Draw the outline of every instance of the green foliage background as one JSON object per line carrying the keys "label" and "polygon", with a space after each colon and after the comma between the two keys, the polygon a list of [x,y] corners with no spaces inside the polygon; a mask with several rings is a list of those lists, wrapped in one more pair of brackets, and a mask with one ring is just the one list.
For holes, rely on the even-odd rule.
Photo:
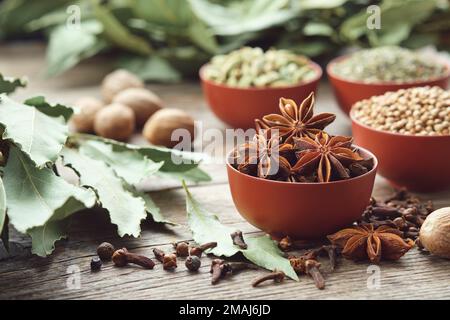
{"label": "green foliage background", "polygon": [[[447,0],[241,0],[111,0],[107,1],[87,0],[72,1],[62,0],[5,0],[0,5],[0,40],[40,36],[44,35],[48,41],[47,57],[49,74],[54,75],[62,73],[84,59],[105,52],[115,52],[118,64],[136,73],[146,80],[169,82],[180,80],[184,76],[195,75],[200,65],[206,62],[212,55],[229,52],[244,45],[284,48],[313,57],[335,55],[339,49],[349,46],[369,47],[387,45],[400,45],[412,48],[433,45],[442,50],[450,50],[450,6]],[[371,30],[366,27],[368,5],[379,4],[381,15],[381,30]],[[81,15],[81,26],[66,26],[72,4],[79,6]]]}

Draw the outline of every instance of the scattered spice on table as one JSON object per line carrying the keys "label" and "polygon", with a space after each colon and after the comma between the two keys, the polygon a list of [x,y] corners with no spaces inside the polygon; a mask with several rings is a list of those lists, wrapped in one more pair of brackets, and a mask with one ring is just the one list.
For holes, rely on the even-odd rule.
{"label": "scattered spice on table", "polygon": [[371,223],[358,226],[353,226],[339,231],[328,237],[332,244],[342,248],[342,255],[348,259],[357,261],[368,260],[373,263],[377,263],[383,260],[397,260],[400,258],[414,246],[414,241],[410,239],[404,240],[400,235],[401,233],[398,229],[384,225],[375,228]]}
{"label": "scattered spice on table", "polygon": [[361,123],[377,130],[403,134],[434,136],[435,135],[450,135],[450,92],[436,86],[432,87],[427,86],[407,89],[403,89],[393,92],[388,92],[380,96],[376,96],[357,102],[352,109],[353,117]]}
{"label": "scattered spice on table", "polygon": [[333,65],[332,72],[338,76],[348,80],[359,81],[367,83],[393,82],[400,83],[406,83],[427,80],[442,76],[449,72],[446,65],[434,56],[427,54],[395,46],[386,46],[377,48],[367,49],[355,52],[348,57],[337,62]]}
{"label": "scattered spice on table", "polygon": [[419,231],[424,221],[429,214],[434,211],[434,204],[430,201],[423,201],[419,198],[411,194],[405,189],[401,189],[396,191],[393,195],[383,201],[379,201],[374,198],[371,199],[371,202],[364,212],[361,219],[358,224],[370,223],[376,227],[384,225],[399,229],[401,238],[416,240],[419,234]]}
{"label": "scattered spice on table", "polygon": [[210,80],[220,84],[224,84],[228,86],[245,88],[252,87],[274,87],[291,86],[314,79],[318,74],[307,57],[295,54],[285,50],[281,50],[271,49],[265,52],[260,48],[243,47],[228,54],[214,56],[204,70],[204,76]]}

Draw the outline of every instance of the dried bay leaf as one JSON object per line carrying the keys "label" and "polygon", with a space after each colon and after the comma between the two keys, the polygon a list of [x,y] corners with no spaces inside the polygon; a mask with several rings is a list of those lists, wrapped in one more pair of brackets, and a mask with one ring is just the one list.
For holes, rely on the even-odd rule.
{"label": "dried bay leaf", "polygon": [[121,148],[115,145],[103,143],[102,141],[89,140],[81,142],[79,149],[81,153],[91,158],[99,160],[104,162],[112,168],[118,176],[125,180],[129,185],[135,185],[142,181],[143,179],[156,173],[163,166],[164,162],[154,162],[135,150]]}
{"label": "dried bay leaf", "polygon": [[47,222],[44,226],[32,228],[27,233],[31,236],[32,240],[32,253],[42,257],[46,257],[46,256],[51,254],[55,248],[55,242],[59,240],[63,239],[67,237],[66,235],[68,227],[68,219],[62,220],[51,221]]}
{"label": "dried bay leaf", "polygon": [[72,185],[67,182],[60,177],[55,175],[51,169],[47,168],[40,169],[35,167],[31,160],[15,146],[11,146],[8,161],[4,171],[4,175],[3,179],[7,201],[8,216],[12,225],[20,232],[25,233],[34,227],[43,226],[55,215],[62,217],[66,217],[80,209],[92,207],[95,203],[96,199],[95,195],[92,191]]}
{"label": "dried bay leaf", "polygon": [[47,102],[43,96],[37,96],[32,98],[27,99],[24,103],[25,105],[32,106],[36,108],[41,112],[51,117],[63,117],[66,122],[67,122],[74,112],[72,108],[59,104],[53,105]]}
{"label": "dried bay leaf", "polygon": [[5,225],[6,215],[6,196],[3,181],[0,177],[0,234],[1,234]]}
{"label": "dried bay leaf", "polygon": [[140,224],[142,220],[146,218],[146,207],[143,199],[135,196],[126,189],[123,181],[115,174],[114,170],[101,161],[95,160],[73,149],[64,148],[62,152],[64,163],[74,169],[79,176],[81,184],[87,186],[94,188],[96,192],[102,207],[108,211],[112,223],[117,225],[119,236],[131,235],[135,237],[139,236],[141,231]]}
{"label": "dried bay leaf", "polygon": [[0,94],[5,93],[7,94],[12,93],[18,88],[21,87],[25,87],[27,83],[25,79],[19,79],[7,77],[4,77],[0,72]]}
{"label": "dried bay leaf", "polygon": [[298,281],[298,277],[287,259],[283,257],[275,242],[265,235],[257,237],[245,237],[248,248],[244,250],[234,245],[230,235],[236,230],[234,228],[221,224],[217,216],[209,213],[204,210],[200,204],[192,195],[183,181],[183,186],[186,193],[186,205],[188,224],[192,232],[194,240],[200,244],[215,241],[218,246],[206,252],[219,256],[223,256],[230,257],[240,252],[249,260],[255,264],[269,270],[273,270],[277,269],[283,271],[286,275],[294,280]]}
{"label": "dried bay leaf", "polygon": [[37,166],[41,167],[49,162],[53,162],[57,159],[58,155],[67,139],[68,135],[68,129],[62,118],[52,118],[40,112],[34,107],[25,106],[12,100],[5,95],[0,95],[0,122],[5,128],[2,138],[5,140],[12,140],[22,151],[26,153]]}

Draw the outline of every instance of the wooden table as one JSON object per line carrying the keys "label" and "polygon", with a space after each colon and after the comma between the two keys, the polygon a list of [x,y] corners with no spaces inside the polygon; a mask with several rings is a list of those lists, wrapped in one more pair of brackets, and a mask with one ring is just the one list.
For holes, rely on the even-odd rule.
{"label": "wooden table", "polygon": [[[151,272],[134,267],[116,268],[109,264],[104,265],[101,272],[91,273],[89,264],[98,244],[107,240],[118,247],[124,246],[136,252],[151,255],[152,248],[170,249],[173,241],[191,240],[191,234],[186,225],[185,196],[177,181],[157,181],[150,179],[145,188],[153,190],[152,195],[166,217],[179,224],[173,228],[144,222],[142,234],[138,239],[118,237],[106,214],[90,211],[77,214],[67,241],[58,242],[55,252],[48,258],[33,257],[30,252],[30,239],[12,231],[13,256],[0,262],[0,299],[209,299],[413,299],[450,299],[450,261],[430,256],[413,249],[397,262],[381,263],[379,267],[380,277],[379,287],[371,285],[372,265],[343,261],[334,273],[327,272],[328,264],[324,263],[327,285],[325,290],[317,290],[309,277],[301,275],[299,283],[289,280],[282,284],[254,288],[250,286],[251,280],[266,271],[247,271],[226,280],[215,286],[210,285],[209,258],[203,258],[203,264],[198,275],[189,275],[182,262],[175,272],[163,271],[160,264]],[[5,75],[16,76],[29,75],[30,85],[16,95],[20,98],[42,94],[54,102],[72,103],[77,97],[88,95],[99,96],[99,83],[106,72],[111,69],[107,59],[101,58],[89,61],[59,77],[51,79],[43,78],[44,64],[44,46],[38,43],[25,44],[0,45],[0,71]],[[223,164],[208,164],[203,168],[213,176],[213,182],[189,187],[193,194],[208,210],[219,215],[222,222],[248,233],[259,232],[239,215],[234,206],[229,191]],[[211,114],[204,102],[198,82],[173,85],[150,85],[164,100],[168,106],[185,109],[204,123],[205,128],[219,128],[224,131],[225,126]],[[350,134],[349,120],[338,109],[327,83],[323,81],[318,93],[317,111],[325,110],[337,113],[338,119],[330,128],[331,133]],[[450,191],[441,194],[421,195],[424,199],[433,199],[437,207],[450,206]],[[378,176],[373,196],[382,198],[393,190],[382,178]]]}

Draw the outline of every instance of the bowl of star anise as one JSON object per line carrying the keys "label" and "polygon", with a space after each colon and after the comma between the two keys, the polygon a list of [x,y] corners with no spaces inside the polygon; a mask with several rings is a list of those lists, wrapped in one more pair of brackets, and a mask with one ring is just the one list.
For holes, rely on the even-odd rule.
{"label": "bowl of star anise", "polygon": [[231,151],[227,158],[227,170],[232,197],[238,211],[247,221],[276,238],[284,236],[299,239],[310,239],[319,238],[332,233],[360,218],[361,214],[370,202],[378,163],[376,158],[370,151],[354,145],[352,137],[330,135],[322,130],[335,119],[335,115],[327,113],[313,115],[314,97],[312,92],[299,106],[291,99],[280,98],[280,114],[270,114],[256,121],[257,132],[253,139]]}

